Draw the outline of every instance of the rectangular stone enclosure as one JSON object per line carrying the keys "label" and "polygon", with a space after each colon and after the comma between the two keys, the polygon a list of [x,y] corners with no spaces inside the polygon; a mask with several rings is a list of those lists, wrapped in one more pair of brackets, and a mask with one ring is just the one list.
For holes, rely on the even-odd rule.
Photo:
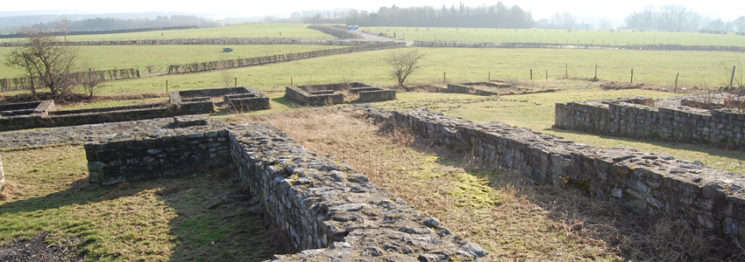
{"label": "rectangular stone enclosure", "polygon": [[270,108],[269,98],[267,96],[255,89],[250,87],[235,87],[233,88],[205,89],[198,90],[176,91],[170,93],[170,103],[181,107],[194,108],[199,108],[205,111],[214,109],[214,104],[211,98],[218,97],[222,97],[224,103],[228,105],[231,109],[241,112],[260,110]]}
{"label": "rectangular stone enclosure", "polygon": [[168,117],[183,115],[214,113],[215,109],[214,97],[221,97],[224,104],[230,109],[241,112],[266,109],[270,108],[269,97],[250,87],[238,87],[234,88],[208,89],[170,92],[170,103],[161,103],[87,109],[55,111],[54,101],[50,100],[22,103],[0,104],[0,131],[4,131],[46,127],[68,126],[112,122]]}
{"label": "rectangular stone enclosure", "polygon": [[735,150],[745,150],[745,110],[725,106],[727,105],[739,105],[737,100],[726,100],[720,97],[720,101],[706,99],[702,101],[702,97],[687,97],[656,100],[645,98],[628,98],[612,100],[589,101],[564,103],[557,103],[555,113],[555,127],[564,129],[573,130],[605,135],[700,144],[709,144]]}
{"label": "rectangular stone enclosure", "polygon": [[287,86],[285,97],[290,100],[300,105],[317,106],[340,104],[347,102],[357,102],[361,103],[394,100],[396,97],[396,90],[382,88],[359,82],[353,82],[351,83],[343,83],[299,86]]}
{"label": "rectangular stone enclosure", "polygon": [[435,219],[418,212],[401,199],[371,184],[368,178],[344,164],[321,157],[305,149],[275,127],[265,123],[257,123],[238,125],[209,121],[203,124],[180,128],[165,128],[157,130],[146,139],[134,137],[107,143],[85,144],[90,174],[90,182],[107,185],[131,181],[192,174],[197,169],[226,168],[245,183],[251,195],[262,202],[271,221],[285,233],[299,254],[276,256],[277,261],[377,261],[385,258],[393,261],[471,261],[487,254],[478,246],[452,234]]}

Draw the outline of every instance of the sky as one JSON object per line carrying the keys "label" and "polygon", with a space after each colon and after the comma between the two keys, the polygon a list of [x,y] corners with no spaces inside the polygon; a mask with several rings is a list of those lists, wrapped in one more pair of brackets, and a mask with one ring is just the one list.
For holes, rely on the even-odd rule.
{"label": "sky", "polygon": [[[0,7],[0,13],[13,11],[54,10],[45,14],[117,13],[128,12],[169,12],[184,13],[216,17],[237,16],[242,17],[265,16],[288,16],[293,12],[309,10],[324,10],[340,8],[351,8],[374,11],[383,6],[396,5],[400,7],[422,6],[426,5],[440,8],[443,4],[449,7],[454,3],[457,7],[461,2],[469,6],[488,5],[497,4],[497,0],[488,1],[476,0],[449,1],[401,0],[352,1],[348,0],[317,0],[293,1],[281,0],[259,1],[212,0],[206,1],[181,0],[177,1],[149,0],[106,1],[94,0],[4,0]],[[642,0],[596,1],[578,0],[503,0],[507,7],[516,4],[532,13],[535,20],[546,18],[557,12],[569,12],[578,17],[605,18],[614,21],[622,21],[628,15],[649,5],[684,5],[705,16],[727,20],[732,20],[745,15],[745,3],[738,4],[733,0],[677,1],[664,0],[660,1]]]}

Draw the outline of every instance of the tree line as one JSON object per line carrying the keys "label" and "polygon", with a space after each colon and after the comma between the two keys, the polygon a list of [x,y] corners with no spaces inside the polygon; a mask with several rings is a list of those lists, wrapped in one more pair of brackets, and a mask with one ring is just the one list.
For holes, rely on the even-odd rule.
{"label": "tree line", "polygon": [[184,15],[174,15],[172,16],[158,16],[152,19],[132,19],[100,18],[102,17],[71,21],[66,19],[57,21],[37,24],[31,26],[32,30],[47,32],[67,33],[76,32],[107,31],[126,30],[146,28],[164,28],[187,27],[216,27],[220,25],[217,22],[196,16]]}
{"label": "tree line", "polygon": [[741,33],[745,33],[745,15],[731,21],[724,21],[721,19],[709,19],[684,6],[674,5],[665,5],[658,7],[649,6],[640,11],[635,12],[625,18],[626,28],[632,29],[651,30],[673,32],[695,32],[697,31],[711,33],[728,33],[732,32]]}
{"label": "tree line", "polygon": [[316,15],[304,18],[302,22],[311,23],[343,23],[364,26],[402,26],[425,27],[467,27],[490,28],[528,28],[534,25],[531,13],[524,10],[516,5],[509,7],[500,2],[495,5],[474,7],[465,6],[462,2],[459,6],[452,5],[448,7],[444,5],[440,8],[436,8],[428,6],[401,8],[394,5],[390,7],[382,7],[376,12],[350,10],[343,13],[317,13]]}

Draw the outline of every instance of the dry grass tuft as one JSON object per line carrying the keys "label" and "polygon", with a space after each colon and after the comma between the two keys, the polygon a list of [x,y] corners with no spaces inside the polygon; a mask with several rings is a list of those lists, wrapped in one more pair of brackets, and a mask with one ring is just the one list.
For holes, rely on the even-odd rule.
{"label": "dry grass tuft", "polygon": [[21,184],[13,182],[14,181],[6,181],[6,183],[4,187],[3,188],[2,192],[0,192],[0,201],[4,201],[14,199],[20,197],[28,188],[28,186],[25,186]]}
{"label": "dry grass tuft", "polygon": [[447,148],[435,147],[395,128],[375,126],[367,121],[334,109],[311,109],[270,115],[233,117],[232,121],[247,122],[269,122],[283,130],[297,141],[320,155],[346,162],[368,176],[373,183],[403,198],[416,208],[438,218],[455,233],[479,244],[490,252],[488,259],[529,260],[678,260],[683,261],[723,258],[728,255],[715,254],[711,240],[703,238],[700,232],[696,232],[684,221],[672,221],[664,218],[656,222],[645,220],[608,202],[596,201],[571,191],[538,185],[518,174],[486,169],[461,153],[453,152]]}

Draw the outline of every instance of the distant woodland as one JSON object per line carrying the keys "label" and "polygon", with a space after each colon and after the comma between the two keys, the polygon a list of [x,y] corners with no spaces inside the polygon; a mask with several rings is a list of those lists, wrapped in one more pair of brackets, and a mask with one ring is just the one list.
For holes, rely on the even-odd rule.
{"label": "distant woodland", "polygon": [[534,22],[530,13],[516,5],[509,7],[500,2],[495,5],[475,7],[468,7],[461,3],[459,6],[452,5],[448,7],[444,6],[437,8],[425,6],[421,7],[401,8],[396,6],[382,7],[376,12],[372,12],[353,10],[348,11],[342,14],[337,13],[331,14],[318,14],[302,19],[307,23],[337,23],[356,24],[362,26],[406,26],[429,27],[469,27],[492,28],[528,28],[533,26]]}

